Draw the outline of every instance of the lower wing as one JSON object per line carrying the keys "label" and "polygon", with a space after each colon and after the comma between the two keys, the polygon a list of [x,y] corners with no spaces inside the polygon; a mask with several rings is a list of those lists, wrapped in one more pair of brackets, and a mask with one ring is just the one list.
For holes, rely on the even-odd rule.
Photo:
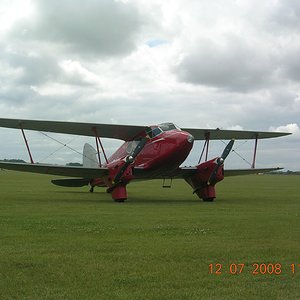
{"label": "lower wing", "polygon": [[[170,172],[161,172],[151,173],[148,171],[144,170],[141,168],[135,168],[134,173],[136,177],[136,179],[145,179],[143,180],[152,179],[157,179],[180,178],[184,179],[196,173],[197,173],[198,169],[195,167],[182,167]],[[280,168],[276,167],[278,168],[268,168],[252,169],[254,168],[246,169],[225,169],[224,172],[225,177],[234,176],[265,173],[281,170],[284,168]]]}
{"label": "lower wing", "polygon": [[[14,170],[16,171],[36,173],[45,174],[74,177],[86,179],[100,178],[108,175],[109,173],[107,168],[90,168],[82,167],[64,166],[41,164],[31,164],[0,162],[0,169]],[[141,168],[134,168],[135,179],[141,179],[145,180],[150,179],[182,178],[186,178],[194,174],[198,171],[196,167],[183,167],[172,171],[166,172],[168,171],[163,172],[157,171],[155,173],[147,171]],[[281,170],[283,168],[264,168],[260,169],[242,169],[224,170],[225,177],[229,176],[233,176],[254,174],[265,173]]]}
{"label": "lower wing", "polygon": [[108,175],[108,168],[87,168],[83,167],[63,166],[54,165],[40,164],[24,164],[16,163],[0,162],[0,169],[4,169],[11,170],[26,172],[45,174],[57,175],[62,176],[67,176],[85,178],[100,178],[104,176]]}
{"label": "lower wing", "polygon": [[282,170],[284,168],[280,168],[279,167],[275,168],[271,168],[253,169],[254,168],[248,169],[235,169],[229,170],[231,169],[226,170],[225,168],[224,173],[225,177],[234,176],[244,175],[255,174],[269,173],[269,172]]}

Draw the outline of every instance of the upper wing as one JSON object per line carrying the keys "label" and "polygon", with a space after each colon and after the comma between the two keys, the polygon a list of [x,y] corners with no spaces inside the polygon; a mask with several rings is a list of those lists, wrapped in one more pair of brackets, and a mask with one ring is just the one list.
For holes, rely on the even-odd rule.
{"label": "upper wing", "polygon": [[121,139],[126,141],[131,140],[140,133],[146,129],[146,126],[121,125],[111,124],[82,123],[74,122],[50,121],[33,120],[15,119],[8,119],[0,118],[0,127],[14,128],[19,129],[27,129],[31,130],[51,132],[71,134],[77,135],[92,136],[96,135],[100,137],[109,138]]}
{"label": "upper wing", "polygon": [[256,138],[260,139],[273,138],[288,135],[292,133],[278,132],[271,132],[249,131],[240,131],[234,130],[212,129],[206,129],[184,128],[180,128],[184,131],[188,132],[192,134],[195,140],[205,140],[207,136],[208,136],[210,140],[218,140],[222,139],[226,140],[235,139],[256,139]]}
{"label": "upper wing", "polygon": [[[99,137],[120,139],[126,141],[132,140],[133,139],[147,128],[146,126],[125,125],[111,124],[82,123],[74,122],[50,121],[16,119],[10,119],[0,118],[0,127],[23,129],[61,133],[89,136],[95,136],[96,132]],[[275,132],[242,131],[214,129],[205,129],[183,128],[181,129],[192,134],[196,140],[205,140],[209,133],[209,140],[226,139],[253,139],[257,138],[261,139],[278,137],[290,134],[291,133]]]}
{"label": "upper wing", "polygon": [[0,169],[4,169],[20,171],[26,172],[46,174],[65,176],[77,177],[90,178],[100,178],[108,174],[108,170],[105,168],[89,168],[79,167],[65,166],[61,166],[42,164],[26,164],[14,163],[0,162]]}

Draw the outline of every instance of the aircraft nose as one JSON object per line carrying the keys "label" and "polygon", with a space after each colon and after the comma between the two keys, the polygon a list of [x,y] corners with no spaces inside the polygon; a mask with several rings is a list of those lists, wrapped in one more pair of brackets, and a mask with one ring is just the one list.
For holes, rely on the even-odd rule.
{"label": "aircraft nose", "polygon": [[187,141],[192,144],[193,144],[194,140],[194,137],[190,134],[188,134]]}
{"label": "aircraft nose", "polygon": [[182,147],[184,149],[189,149],[189,151],[192,147],[194,142],[194,138],[190,133],[182,131],[180,134],[180,137],[176,137],[178,138],[178,146]]}

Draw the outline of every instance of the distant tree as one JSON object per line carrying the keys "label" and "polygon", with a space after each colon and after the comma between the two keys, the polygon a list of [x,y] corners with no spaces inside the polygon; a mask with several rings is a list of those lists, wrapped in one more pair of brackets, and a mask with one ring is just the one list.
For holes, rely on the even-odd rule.
{"label": "distant tree", "polygon": [[68,163],[67,162],[66,166],[84,166],[80,163],[72,162]]}
{"label": "distant tree", "polygon": [[5,162],[20,163],[27,163],[23,160],[19,159],[3,159],[5,160],[0,160]]}

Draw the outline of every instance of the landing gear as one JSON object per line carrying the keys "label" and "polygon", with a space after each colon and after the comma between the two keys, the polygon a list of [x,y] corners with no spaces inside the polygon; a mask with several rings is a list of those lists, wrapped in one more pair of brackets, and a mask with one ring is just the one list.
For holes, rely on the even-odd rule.
{"label": "landing gear", "polygon": [[91,193],[95,192],[94,191],[94,186],[91,186],[90,190],[88,191]]}
{"label": "landing gear", "polygon": [[203,201],[206,202],[213,202],[215,198],[203,198]]}
{"label": "landing gear", "polygon": [[113,200],[117,203],[124,203],[126,199],[115,199]]}
{"label": "landing gear", "polygon": [[117,185],[112,188],[108,188],[107,191],[107,192],[112,194],[112,197],[115,202],[124,202],[127,198],[126,184],[121,184]]}

